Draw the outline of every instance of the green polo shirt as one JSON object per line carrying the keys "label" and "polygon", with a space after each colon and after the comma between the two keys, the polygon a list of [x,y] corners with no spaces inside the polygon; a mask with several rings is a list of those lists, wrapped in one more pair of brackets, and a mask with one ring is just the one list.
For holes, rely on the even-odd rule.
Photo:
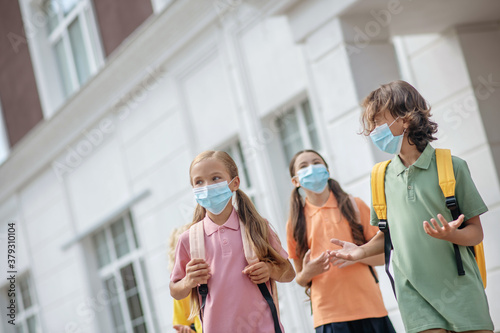
{"label": "green polo shirt", "polygon": [[[444,196],[439,185],[436,161],[434,149],[429,143],[416,162],[407,168],[396,155],[387,168],[385,178],[385,189],[387,205],[387,215],[393,246],[392,262],[399,307],[406,330],[409,333],[435,328],[441,328],[452,331],[485,330],[493,330],[493,325],[489,315],[489,310],[479,271],[472,253],[467,247],[459,246],[466,275],[458,276],[452,243],[434,238],[426,234],[423,227],[423,222],[435,218],[438,222],[437,213],[442,214],[447,221],[452,221],[452,215],[446,206]],[[467,220],[488,211],[473,182],[466,161],[454,156],[452,158],[456,182],[455,194],[461,211]],[[371,212],[371,225],[378,225],[378,219],[372,207]]]}

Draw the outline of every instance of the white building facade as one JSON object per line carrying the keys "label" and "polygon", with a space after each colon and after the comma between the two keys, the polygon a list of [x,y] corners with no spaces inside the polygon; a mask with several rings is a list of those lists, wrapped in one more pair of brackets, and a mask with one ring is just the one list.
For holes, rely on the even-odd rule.
{"label": "white building facade", "polygon": [[[227,150],[238,163],[244,191],[252,197],[262,215],[269,219],[286,245],[285,230],[291,186],[288,170],[289,159],[299,149],[312,148],[321,152],[329,164],[332,176],[349,192],[370,203],[369,175],[373,164],[387,158],[359,133],[360,101],[381,84],[401,78],[413,84],[430,103],[439,129],[435,147],[446,147],[468,162],[474,181],[490,211],[482,216],[488,277],[487,293],[496,330],[500,329],[500,130],[500,4],[495,1],[449,1],[275,0],[199,0],[152,0],[153,14],[105,59],[91,1],[82,0],[76,5],[81,16],[86,59],[79,58],[80,49],[73,47],[74,69],[60,69],[65,55],[56,58],[46,49],[58,39],[50,34],[71,34],[71,21],[49,33],[50,45],[40,33],[28,34],[27,38],[44,118],[9,150],[0,169],[0,237],[2,253],[7,250],[9,224],[16,228],[17,328],[27,332],[61,333],[80,332],[172,332],[172,299],[169,292],[167,241],[172,230],[191,221],[194,203],[189,181],[189,164],[198,153],[208,149]],[[281,317],[287,332],[313,332],[312,319],[304,290],[294,282],[280,285]],[[397,305],[382,267],[377,268],[387,310],[398,332],[404,332]],[[32,0],[19,0],[26,27],[33,14]],[[10,281],[0,283],[2,309],[8,306]],[[14,327],[2,320],[0,332],[15,332]],[[57,84],[64,88],[56,93]]]}

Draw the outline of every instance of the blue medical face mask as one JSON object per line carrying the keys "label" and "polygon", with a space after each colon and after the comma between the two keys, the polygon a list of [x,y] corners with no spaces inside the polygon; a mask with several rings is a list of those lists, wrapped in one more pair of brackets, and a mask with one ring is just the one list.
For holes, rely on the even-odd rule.
{"label": "blue medical face mask", "polygon": [[234,177],[228,185],[227,181],[209,185],[203,187],[193,188],[193,192],[195,196],[197,203],[215,215],[221,214],[231,200],[233,193],[229,188],[229,184],[234,180]]}
{"label": "blue medical face mask", "polygon": [[317,164],[315,165],[311,165],[305,168],[299,170],[297,173],[298,179],[299,177],[300,186],[306,189],[316,193],[322,193],[325,189],[327,185],[329,177],[329,173],[325,165],[321,164]]}
{"label": "blue medical face mask", "polygon": [[370,137],[373,143],[381,150],[387,153],[392,154],[399,154],[401,148],[402,142],[406,128],[403,133],[403,134],[398,136],[394,136],[391,131],[390,128],[399,117],[397,117],[390,125],[384,124],[377,127],[370,133]]}

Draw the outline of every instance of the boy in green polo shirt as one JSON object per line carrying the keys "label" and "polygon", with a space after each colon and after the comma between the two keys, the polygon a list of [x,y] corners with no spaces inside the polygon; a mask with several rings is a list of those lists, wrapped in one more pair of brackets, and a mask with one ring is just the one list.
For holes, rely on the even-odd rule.
{"label": "boy in green polo shirt", "polygon": [[[454,222],[439,185],[434,147],[429,144],[436,139],[434,135],[437,131],[437,124],[430,120],[430,107],[414,87],[403,81],[395,81],[384,85],[370,93],[363,102],[364,112],[362,118],[365,135],[369,135],[376,146],[386,152],[396,155],[388,166],[385,175],[385,190],[387,206],[387,218],[389,222],[392,242],[394,250],[392,259],[398,303],[406,332],[492,332],[493,326],[480,274],[473,254],[467,247],[479,244],[484,237],[479,216],[488,210],[474,185],[466,162],[456,156],[452,158],[456,182],[455,195],[462,214]],[[347,260],[357,260],[384,252],[384,235],[380,231],[369,243],[359,247],[332,238],[332,242],[344,247],[330,255]],[[458,276],[453,244],[459,244],[465,275]],[[372,207],[371,224],[378,225],[378,219]]]}

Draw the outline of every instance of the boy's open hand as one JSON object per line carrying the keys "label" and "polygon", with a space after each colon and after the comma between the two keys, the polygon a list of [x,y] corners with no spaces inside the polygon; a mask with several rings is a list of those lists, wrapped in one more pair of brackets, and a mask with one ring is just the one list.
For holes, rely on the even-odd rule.
{"label": "boy's open hand", "polygon": [[[338,258],[349,261],[357,261],[362,259],[366,257],[366,253],[365,253],[364,249],[352,243],[333,238],[329,241],[336,245],[342,246],[342,249],[330,251],[330,256]],[[345,264],[340,267],[346,266]]]}
{"label": "boy's open hand", "polygon": [[[336,250],[331,250],[333,251],[328,251],[330,258],[330,262],[331,262],[333,266],[339,266],[339,268],[342,268],[353,264],[357,262],[349,260],[348,260],[336,257],[334,253],[332,253],[338,251]],[[342,250],[350,251],[354,250],[359,247],[355,244],[350,242],[344,241],[342,241],[344,245],[340,245],[344,248]],[[334,243],[334,244],[339,245],[341,244],[338,244]]]}
{"label": "boy's open hand", "polygon": [[264,262],[258,262],[253,264],[246,266],[242,273],[247,274],[251,281],[255,284],[259,284],[267,282],[270,278],[271,273],[270,270],[269,265]]}
{"label": "boy's open hand", "polygon": [[427,220],[423,222],[423,227],[426,233],[431,236],[435,238],[445,240],[449,240],[457,230],[464,221],[464,216],[462,213],[457,220],[449,222],[439,213],[437,216],[442,225],[441,227],[433,217],[430,221],[430,224]]}
{"label": "boy's open hand", "polygon": [[189,288],[194,288],[201,284],[206,284],[211,276],[210,274],[210,270],[208,265],[204,259],[191,259],[186,266],[186,270],[185,283]]}

